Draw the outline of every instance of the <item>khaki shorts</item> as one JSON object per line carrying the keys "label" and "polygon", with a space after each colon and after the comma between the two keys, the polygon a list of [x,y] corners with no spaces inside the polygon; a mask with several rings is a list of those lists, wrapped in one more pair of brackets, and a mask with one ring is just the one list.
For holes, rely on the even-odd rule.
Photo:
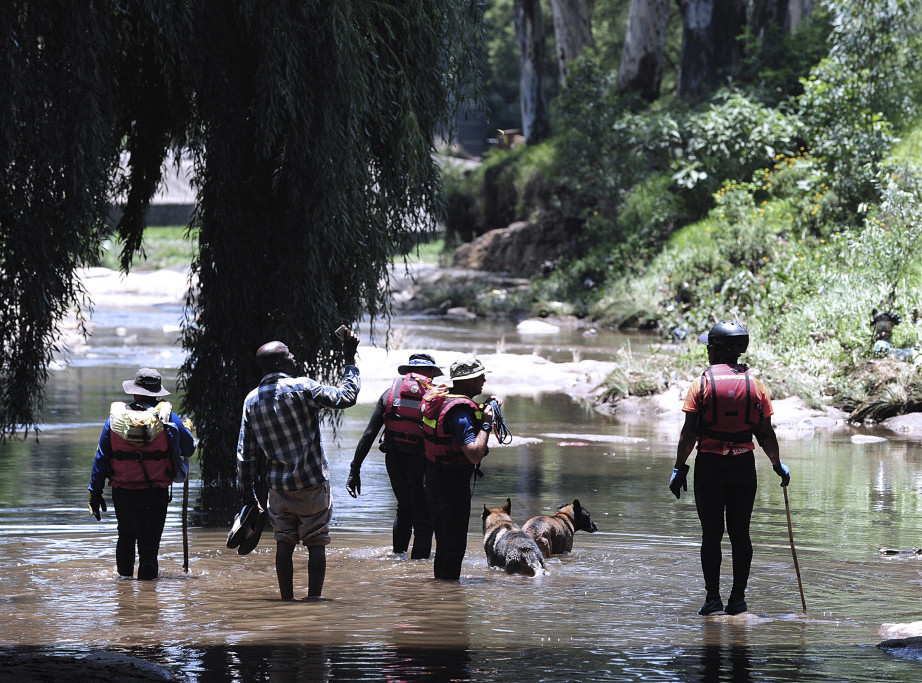
{"label": "khaki shorts", "polygon": [[294,545],[300,541],[306,546],[324,546],[330,544],[329,525],[332,514],[332,498],[329,480],[315,487],[291,491],[278,491],[270,489],[268,493],[268,512],[276,540]]}

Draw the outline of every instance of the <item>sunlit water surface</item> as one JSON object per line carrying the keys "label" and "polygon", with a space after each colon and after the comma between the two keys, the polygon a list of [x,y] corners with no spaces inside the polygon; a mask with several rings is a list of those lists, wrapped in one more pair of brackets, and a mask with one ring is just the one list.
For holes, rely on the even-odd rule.
{"label": "sunlit water surface", "polygon": [[[161,550],[161,577],[152,583],[117,579],[114,568],[115,520],[111,508],[98,523],[86,512],[86,489],[96,441],[110,401],[121,400],[120,383],[142,364],[161,368],[170,387],[182,356],[175,343],[179,309],[166,307],[135,311],[98,312],[91,352],[79,357],[69,369],[54,374],[48,387],[46,423],[40,440],[0,445],[0,602],[6,614],[0,625],[0,649],[39,648],[58,653],[117,648],[159,662],[179,680],[414,680],[855,681],[920,680],[922,663],[879,650],[881,624],[918,620],[922,561],[911,555],[881,556],[878,546],[907,549],[920,545],[920,447],[898,438],[871,444],[853,444],[848,429],[782,440],[783,457],[794,473],[789,497],[808,611],[802,615],[779,482],[760,453],[760,484],[752,527],[756,547],[746,615],[703,618],[695,614],[704,597],[698,557],[699,529],[691,495],[676,501],[666,487],[674,456],[677,424],[610,419],[563,395],[508,398],[503,412],[515,438],[511,445],[493,448],[474,489],[468,548],[460,583],[434,582],[429,561],[407,561],[390,553],[390,534],[394,505],[381,455],[374,450],[362,469],[362,496],[350,499],[344,485],[354,446],[370,414],[375,395],[364,397],[327,441],[336,506],[323,601],[283,603],[277,599],[271,531],[252,555],[240,556],[225,547],[227,528],[189,528],[189,573],[182,569],[181,486],[175,488]],[[597,534],[577,533],[572,554],[551,559],[546,577],[509,576],[486,565],[480,529],[482,505],[497,506],[508,496],[518,523],[578,498],[599,526]],[[571,360],[574,354],[601,359],[633,339],[617,335],[587,338],[571,332],[553,339],[522,339],[511,326],[465,326],[454,323],[404,319],[396,326],[406,345],[439,349],[539,353],[554,360]],[[306,594],[306,551],[296,551],[296,596]],[[729,551],[725,541],[724,577],[729,582]]]}

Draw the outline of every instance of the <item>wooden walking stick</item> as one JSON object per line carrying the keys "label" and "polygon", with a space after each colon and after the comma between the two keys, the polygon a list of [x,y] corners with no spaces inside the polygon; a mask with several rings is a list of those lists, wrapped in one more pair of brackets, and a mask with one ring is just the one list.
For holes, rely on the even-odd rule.
{"label": "wooden walking stick", "polygon": [[807,611],[800,570],[794,542],[792,525],[789,501],[787,487],[782,487],[784,495],[784,499],[791,550],[802,603],[803,612],[805,615]]}
{"label": "wooden walking stick", "polygon": [[[188,574],[189,560],[188,523],[188,509],[189,487],[189,476],[187,475],[183,485],[182,520],[183,552],[183,571]],[[189,466],[189,457],[184,458],[187,471]]]}

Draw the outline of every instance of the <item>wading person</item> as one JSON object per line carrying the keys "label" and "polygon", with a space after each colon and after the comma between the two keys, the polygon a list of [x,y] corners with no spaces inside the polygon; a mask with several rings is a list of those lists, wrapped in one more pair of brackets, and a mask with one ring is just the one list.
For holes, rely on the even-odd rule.
{"label": "wading person", "polygon": [[492,406],[482,407],[471,399],[481,394],[485,381],[485,368],[477,358],[469,357],[453,363],[450,369],[451,388],[437,387],[426,392],[421,406],[425,456],[424,488],[428,500],[436,542],[434,565],[434,578],[445,580],[458,580],[466,548],[471,506],[471,481],[476,467],[488,453],[488,442],[493,420]]}
{"label": "wading person", "polygon": [[[699,338],[707,345],[709,368],[691,384],[682,409],[686,415],[677,446],[676,460],[669,487],[677,499],[687,487],[688,457],[697,444],[694,477],[694,496],[702,531],[700,555],[706,590],[706,601],[699,611],[700,615],[747,612],[745,597],[753,552],[749,529],[757,485],[753,436],[764,450],[785,487],[790,481],[790,470],[780,460],[778,442],[771,422],[772,408],[769,394],[762,382],[752,377],[747,366],[738,362],[739,356],[748,348],[749,334],[739,323],[720,322]],[[732,553],[733,581],[725,612],[719,588],[722,555],[721,546],[726,522]]]}
{"label": "wading person", "polygon": [[410,559],[428,559],[431,553],[433,531],[429,509],[423,486],[425,459],[422,431],[420,421],[420,407],[423,395],[434,386],[432,379],[443,374],[430,354],[420,353],[411,355],[407,363],[398,367],[399,376],[380,397],[355,451],[346,485],[348,492],[353,498],[361,494],[361,466],[380,430],[384,429],[379,447],[385,454],[385,465],[397,503],[392,536],[394,554],[404,554],[408,551],[411,535],[414,540]]}
{"label": "wading person", "polygon": [[355,354],[360,339],[352,332],[347,330],[341,345],[345,361],[344,379],[340,387],[326,386],[308,377],[294,377],[297,367],[294,357],[284,343],[275,341],[262,345],[256,352],[257,363],[264,375],[259,384],[245,398],[237,449],[238,485],[246,502],[252,502],[262,509],[255,492],[254,481],[258,464],[263,461],[268,489],[268,513],[276,542],[276,570],[281,599],[293,600],[293,552],[299,541],[308,548],[308,598],[320,598],[326,567],[325,546],[330,543],[329,524],[332,513],[329,467],[322,445],[319,421],[319,408],[344,409],[355,405],[360,388],[359,372],[355,364]]}
{"label": "wading person", "polygon": [[140,368],[133,380],[123,381],[123,390],[134,398],[130,403],[114,402],[100,436],[89,484],[89,508],[98,521],[107,509],[103,494],[105,479],[109,478],[118,529],[116,548],[116,562],[118,574],[123,577],[133,577],[137,547],[138,564],[137,578],[143,581],[158,577],[158,553],[170,497],[169,487],[173,481],[184,481],[187,474],[184,458],[191,456],[195,449],[195,439],[168,402],[159,400],[171,393],[162,387],[161,375],[156,369]]}

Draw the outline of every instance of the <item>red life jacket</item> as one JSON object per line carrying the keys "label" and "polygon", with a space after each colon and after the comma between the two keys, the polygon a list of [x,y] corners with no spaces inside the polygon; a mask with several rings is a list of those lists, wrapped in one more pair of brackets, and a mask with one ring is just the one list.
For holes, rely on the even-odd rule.
{"label": "red life jacket", "polygon": [[753,431],[758,428],[761,418],[759,395],[746,365],[715,364],[706,369],[702,376],[699,403],[699,450],[733,455],[754,450]]}
{"label": "red life jacket", "polygon": [[422,398],[426,392],[433,388],[432,379],[425,375],[412,372],[395,379],[387,395],[384,416],[385,433],[384,438],[388,446],[395,445],[400,450],[419,451],[423,446],[423,433],[420,423]]}
{"label": "red life jacket", "polygon": [[461,404],[470,406],[474,412],[476,421],[482,419],[482,407],[467,396],[448,393],[447,387],[435,387],[424,394],[421,406],[421,424],[426,458],[432,462],[462,466],[471,464],[464,454],[453,433],[445,429],[445,418],[451,409]]}
{"label": "red life jacket", "polygon": [[170,402],[161,402],[155,407],[148,407],[143,410],[131,409],[123,402],[113,402],[110,409],[110,441],[112,452],[109,475],[112,487],[130,489],[168,488],[172,481],[172,469],[170,464],[168,435],[163,423],[169,420],[172,409]]}

